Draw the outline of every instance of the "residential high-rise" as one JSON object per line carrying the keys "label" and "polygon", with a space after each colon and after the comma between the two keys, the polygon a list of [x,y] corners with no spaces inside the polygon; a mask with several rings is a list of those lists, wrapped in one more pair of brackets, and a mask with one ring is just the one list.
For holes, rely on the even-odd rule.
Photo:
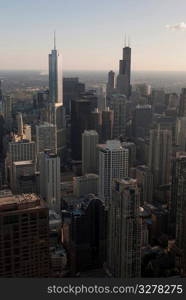
{"label": "residential high-rise", "polygon": [[139,214],[140,200],[140,195],[136,179],[127,178],[125,179],[118,179],[114,180],[113,185],[112,198],[110,206],[108,212],[108,233],[107,256],[107,261],[108,267],[111,273],[114,277],[125,278],[125,279],[129,278],[140,277],[141,275],[141,242],[142,228],[141,219]]}
{"label": "residential high-rise", "polygon": [[160,127],[157,128],[159,129],[154,129],[150,130],[150,135],[149,156],[149,167],[154,177],[154,183],[155,187],[163,185],[169,184],[171,180],[170,175],[171,177],[171,166],[172,144],[172,135],[170,130],[164,129],[160,129]]}
{"label": "residential high-rise", "polygon": [[6,195],[0,196],[0,254],[0,277],[50,277],[50,264],[49,241],[49,222],[48,209],[40,198],[34,194],[23,194],[21,195]]}
{"label": "residential high-rise", "polygon": [[72,101],[71,106],[71,139],[72,159],[75,160],[81,160],[82,158],[82,134],[85,130],[89,130],[91,126],[91,104],[89,100],[85,99],[79,99],[81,100]]}
{"label": "residential high-rise", "polygon": [[56,126],[52,124],[48,123],[44,123],[42,124],[36,125],[36,148],[37,154],[46,150],[50,150],[55,153],[57,153],[57,135]]}
{"label": "residential high-rise", "polygon": [[50,209],[51,209],[55,210],[59,212],[61,208],[61,196],[60,185],[61,181],[60,176],[60,156],[59,158],[56,154],[49,152],[41,152],[39,156],[40,172],[40,193],[42,197],[47,203]]}
{"label": "residential high-rise", "polygon": [[119,93],[124,94],[127,96],[125,97],[129,97],[131,93],[131,85],[130,81],[131,73],[131,49],[129,46],[125,46],[123,49],[123,57],[121,61],[120,59],[119,66],[119,73],[117,77],[117,89]]}
{"label": "residential high-rise", "polygon": [[111,101],[111,107],[114,113],[113,132],[113,138],[125,137],[126,133],[127,114],[126,104],[127,100],[126,96],[124,95],[116,94],[112,96]]}
{"label": "residential high-rise", "polygon": [[98,164],[97,161],[97,146],[99,142],[99,137],[97,132],[93,130],[85,130],[83,134],[82,135],[82,173],[83,175],[89,173],[97,173]]}
{"label": "residential high-rise", "polygon": [[62,61],[61,56],[57,50],[56,47],[55,32],[54,34],[54,48],[49,55],[49,101],[53,103],[58,103],[63,104],[63,91],[62,84],[63,86],[62,71]]}
{"label": "residential high-rise", "polygon": [[99,196],[104,202],[106,207],[108,207],[110,203],[112,196],[112,185],[113,179],[120,179],[128,176],[128,149],[124,149],[119,141],[115,140],[109,140],[103,145],[98,145],[99,155]]}

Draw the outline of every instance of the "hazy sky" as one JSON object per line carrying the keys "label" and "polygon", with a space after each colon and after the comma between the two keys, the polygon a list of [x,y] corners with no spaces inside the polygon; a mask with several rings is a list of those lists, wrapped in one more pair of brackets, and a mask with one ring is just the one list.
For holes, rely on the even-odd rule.
{"label": "hazy sky", "polygon": [[122,50],[125,32],[130,35],[132,50],[132,69],[137,70],[186,70],[186,0],[14,0],[10,1],[0,0],[0,69],[41,69],[46,70],[48,67],[48,54],[53,45],[53,30],[56,29],[57,41],[57,47],[63,55],[63,68],[66,70],[101,70],[118,69],[118,61],[122,54]]}

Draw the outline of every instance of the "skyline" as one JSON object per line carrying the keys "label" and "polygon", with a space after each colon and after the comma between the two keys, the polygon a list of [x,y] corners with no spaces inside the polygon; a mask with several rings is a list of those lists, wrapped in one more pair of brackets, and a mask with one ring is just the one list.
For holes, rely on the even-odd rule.
{"label": "skyline", "polygon": [[186,70],[186,43],[184,39],[186,32],[186,22],[184,13],[186,6],[184,0],[179,1],[179,7],[174,0],[154,1],[141,0],[139,4],[136,0],[118,0],[114,2],[103,0],[101,1],[95,0],[93,6],[90,0],[71,1],[57,0],[52,2],[48,0],[40,0],[34,3],[27,0],[23,2],[19,0],[15,0],[14,3],[5,3],[0,0],[1,7],[0,30],[1,38],[0,61],[0,70],[47,70],[48,54],[53,46],[53,31],[56,30],[57,42],[57,48],[62,55],[63,61],[63,70],[118,70],[118,62],[122,53],[121,49],[124,45],[125,33],[129,36],[131,41],[132,55],[132,70],[182,71]]}

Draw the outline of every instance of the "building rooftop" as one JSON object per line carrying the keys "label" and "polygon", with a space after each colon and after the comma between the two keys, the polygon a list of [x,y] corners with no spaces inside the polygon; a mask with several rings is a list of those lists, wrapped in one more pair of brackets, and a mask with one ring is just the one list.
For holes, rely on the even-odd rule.
{"label": "building rooftop", "polygon": [[35,194],[22,194],[20,195],[8,195],[1,198],[0,199],[0,213],[3,212],[19,210],[22,210],[34,208],[41,206],[41,201],[40,197]]}

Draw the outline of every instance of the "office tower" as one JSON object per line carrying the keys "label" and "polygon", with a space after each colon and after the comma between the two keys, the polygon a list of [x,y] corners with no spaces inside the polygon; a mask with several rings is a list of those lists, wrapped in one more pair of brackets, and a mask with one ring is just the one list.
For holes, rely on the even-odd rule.
{"label": "office tower", "polygon": [[149,156],[149,167],[154,177],[154,184],[157,188],[157,186],[165,185],[170,183],[171,162],[172,148],[172,135],[170,130],[164,129],[160,129],[160,127],[157,129],[150,130],[150,135]]}
{"label": "office tower", "polygon": [[36,126],[36,148],[37,154],[46,150],[50,150],[55,153],[57,153],[57,135],[56,126],[52,124],[45,122],[45,123],[37,125]]}
{"label": "office tower", "polygon": [[81,160],[82,158],[82,134],[85,130],[89,130],[91,125],[91,104],[89,100],[83,99],[79,99],[81,100],[72,101],[71,112],[71,139],[72,159],[75,160]]}
{"label": "office tower", "polygon": [[125,94],[127,98],[128,97],[129,97],[131,93],[131,85],[130,81],[131,73],[131,49],[129,46],[125,46],[123,49],[123,57],[121,61],[120,59],[119,66],[119,73],[117,77],[117,89],[120,94]]}
{"label": "office tower", "polygon": [[133,114],[132,125],[132,134],[134,138],[142,137],[143,138],[149,136],[149,132],[152,122],[152,110],[151,105],[137,105],[134,110]]}
{"label": "office tower", "polygon": [[70,271],[70,273],[72,276],[82,271],[89,271],[92,269],[97,269],[102,268],[103,264],[105,261],[105,238],[106,232],[105,228],[106,216],[104,205],[100,199],[94,195],[88,195],[69,208],[69,212],[68,216],[64,211],[63,222],[63,243],[68,254],[68,260]]}
{"label": "office tower", "polygon": [[118,179],[114,180],[111,204],[109,208],[108,215],[108,222],[109,230],[108,232],[107,259],[108,266],[113,277],[126,278],[141,277],[141,238],[142,228],[141,219],[139,215],[140,197],[140,193],[137,185],[137,181],[130,178],[124,179]]}
{"label": "office tower", "polygon": [[75,77],[69,78],[64,77],[66,78],[63,78],[63,92],[64,104],[66,112],[66,114],[70,114],[71,112],[71,101],[76,100],[80,97],[81,93],[84,93],[85,91],[85,84],[79,82],[79,78]]}
{"label": "office tower", "polygon": [[40,170],[40,192],[42,197],[47,203],[50,209],[51,209],[55,210],[59,212],[61,208],[61,195],[60,186],[61,182],[60,175],[60,159],[57,155],[50,152],[41,152],[39,156]]}
{"label": "office tower", "polygon": [[31,126],[27,124],[24,124],[23,130],[24,132],[25,139],[29,140],[31,143],[32,139],[32,135]]}
{"label": "office tower", "polygon": [[78,198],[89,194],[93,194],[97,195],[98,193],[98,184],[99,176],[96,174],[86,174],[86,175],[78,177],[73,177],[73,194]]}
{"label": "office tower", "polygon": [[175,143],[178,147],[179,145],[179,150],[184,151],[186,150],[186,117],[179,117],[181,118],[177,118],[176,123],[176,132]]}
{"label": "office tower", "polygon": [[99,106],[98,99],[99,101],[99,96],[100,90],[98,93],[98,89],[92,89],[88,90],[83,93],[81,93],[80,98],[80,99],[84,99],[90,101],[91,111],[94,111],[97,107],[100,111],[101,110]]}
{"label": "office tower", "polygon": [[18,135],[23,137],[23,122],[22,113],[19,112],[17,115],[17,121]]}
{"label": "office tower", "polygon": [[175,221],[174,225],[176,225],[176,244],[178,248],[179,248],[181,252],[180,265],[181,270],[181,274],[185,277],[186,273],[186,217],[185,219],[186,213],[186,153],[178,153],[176,159],[174,163],[173,171],[172,192],[171,206],[172,216],[172,221]]}
{"label": "office tower", "polygon": [[114,178],[118,179],[123,178],[128,176],[128,149],[126,149],[122,148],[121,144],[119,141],[115,140],[109,140],[103,145],[98,145],[99,155],[99,196],[104,202],[106,207],[108,207],[110,203],[112,195],[112,184]]}
{"label": "office tower", "polygon": [[0,249],[0,277],[50,277],[50,266],[49,243],[49,227],[48,210],[42,200],[34,194],[23,194],[14,196],[8,195],[0,198],[0,234],[1,238]]}
{"label": "office tower", "polygon": [[12,121],[13,123],[12,114],[12,97],[7,95],[5,96],[3,96],[2,106],[3,116],[5,121],[5,125],[8,130],[11,130],[12,128]]}
{"label": "office tower", "polygon": [[[107,98],[111,97],[114,91],[115,85],[115,74],[112,70],[108,72],[108,78],[106,90],[106,94]],[[108,103],[107,104],[109,107]]]}
{"label": "office tower", "polygon": [[182,117],[186,117],[186,88],[182,88],[182,90],[180,96],[179,112],[179,116]]}
{"label": "office tower", "polygon": [[8,161],[13,161],[11,162],[18,161],[24,161],[31,160],[35,161],[36,157],[35,146],[35,142],[32,141],[32,142],[23,139],[17,142],[15,141],[9,142],[8,147]]}
{"label": "office tower", "polygon": [[83,134],[82,135],[82,173],[83,175],[89,173],[97,173],[98,164],[97,163],[97,145],[99,142],[99,137],[97,132],[93,130],[85,130]]}
{"label": "office tower", "polygon": [[53,103],[60,103],[62,106],[63,102],[63,89],[62,84],[63,86],[62,67],[62,61],[61,56],[57,50],[56,48],[55,33],[54,36],[54,48],[49,55],[49,101]]}
{"label": "office tower", "polygon": [[153,176],[148,166],[145,165],[141,165],[136,167],[136,177],[138,185],[140,189],[140,205],[142,206],[146,203],[152,203],[153,201]]}
{"label": "office tower", "polygon": [[121,95],[118,94],[114,95],[113,95],[111,99],[111,107],[114,112],[113,132],[113,136],[114,138],[125,137],[126,133],[127,114],[126,104],[127,100],[126,96],[125,95]]}
{"label": "office tower", "polygon": [[35,193],[37,192],[37,188],[35,164],[33,161],[17,161],[12,163],[12,178],[11,183],[10,183],[13,194],[31,193]]}
{"label": "office tower", "polygon": [[95,109],[95,110],[91,112],[91,122],[90,126],[91,130],[95,130],[98,133],[99,137],[99,141],[101,142],[102,138],[102,112],[97,109]]}
{"label": "office tower", "polygon": [[106,108],[106,109],[102,111],[102,141],[104,144],[107,140],[111,140],[113,136],[113,128],[114,116],[114,112],[108,108]]}

